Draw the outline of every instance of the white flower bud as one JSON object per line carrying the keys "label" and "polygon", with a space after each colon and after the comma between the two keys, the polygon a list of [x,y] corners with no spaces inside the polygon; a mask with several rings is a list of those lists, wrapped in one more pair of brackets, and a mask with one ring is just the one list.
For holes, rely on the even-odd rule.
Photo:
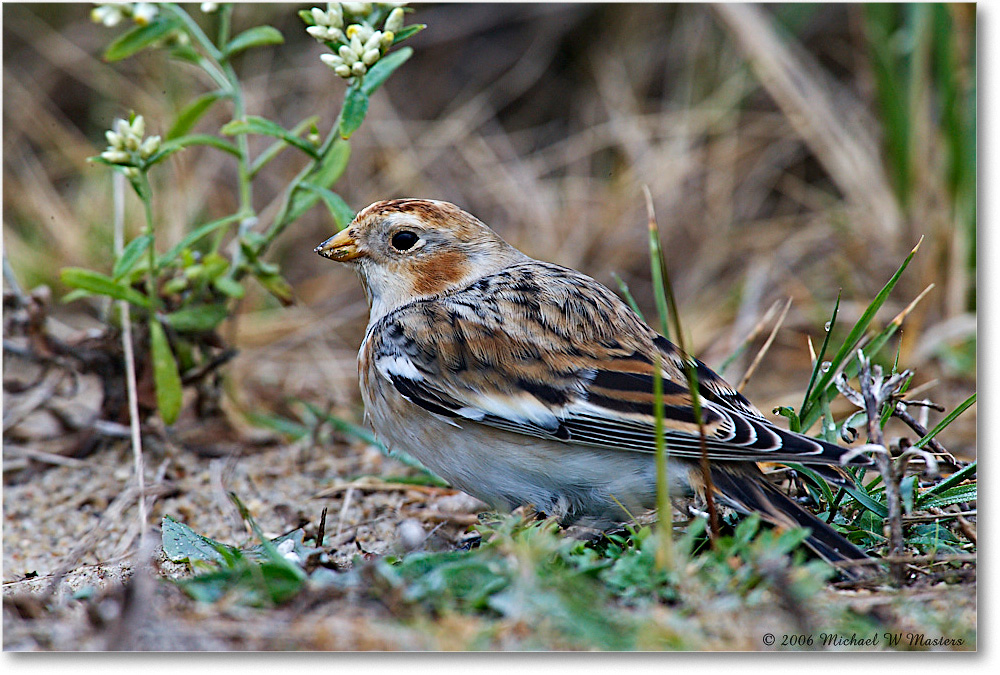
{"label": "white flower bud", "polygon": [[155,153],[156,153],[160,146],[161,140],[160,136],[156,135],[148,138],[143,142],[139,148],[139,154],[143,159],[147,159]]}
{"label": "white flower bud", "polygon": [[138,168],[134,167],[128,167],[124,172],[127,177],[132,178],[137,178],[140,173]]}
{"label": "white flower bud", "polygon": [[370,38],[374,31],[370,26],[359,24],[351,24],[346,30],[346,37],[352,40],[356,37],[363,44]]}
{"label": "white flower bud", "polygon": [[218,9],[218,3],[212,2],[201,2],[200,8],[202,12],[208,14],[215,13]]}
{"label": "white flower bud", "polygon": [[344,10],[353,15],[366,15],[371,13],[372,9],[372,3],[364,2],[346,2],[344,3],[340,3]]}
{"label": "white flower bud", "polygon": [[342,64],[334,68],[335,73],[339,76],[343,78],[348,78],[352,76],[351,67]]}
{"label": "white flower bud", "polygon": [[362,53],[364,53],[370,50],[379,48],[383,34],[379,31],[375,31],[364,43]]}
{"label": "white flower bud", "polygon": [[155,18],[159,11],[155,4],[149,3],[136,3],[133,9],[133,19],[138,25],[143,26],[147,25]]}
{"label": "white flower bud", "polygon": [[385,31],[397,33],[403,28],[404,24],[405,12],[400,6],[391,11],[384,24]]}
{"label": "white flower bud", "polygon": [[344,61],[337,55],[328,53],[320,54],[321,61],[332,68],[336,68],[339,66],[344,65]]}
{"label": "white flower bud", "polygon": [[141,139],[145,133],[145,122],[142,115],[136,115],[131,124],[130,133]]}
{"label": "white flower bud", "polygon": [[352,65],[358,61],[358,55],[349,45],[343,45],[339,47],[338,53],[346,65]]}
{"label": "white flower bud", "polygon": [[327,13],[321,9],[317,7],[313,7],[311,10],[312,17],[316,26],[320,26],[320,27],[329,25],[327,18]]}
{"label": "white flower bud", "polygon": [[370,66],[377,62],[381,56],[381,52],[377,49],[372,49],[365,52],[362,58],[362,62],[367,66]]}
{"label": "white flower bud", "polygon": [[129,135],[124,138],[124,146],[126,150],[135,152],[139,149],[141,137],[133,135]]}
{"label": "white flower bud", "polygon": [[109,129],[105,134],[109,147],[113,149],[122,149],[125,141],[121,135]]}
{"label": "white flower bud", "polygon": [[351,66],[351,70],[354,75],[359,76],[363,76],[367,72],[367,68],[363,62],[357,61]]}
{"label": "white flower bud", "polygon": [[350,48],[359,58],[364,52],[364,46],[357,34],[350,38]]}
{"label": "white flower bud", "polygon": [[128,121],[124,119],[116,119],[113,126],[119,135],[123,138],[131,134],[131,128]]}
{"label": "white flower bud", "polygon": [[343,14],[342,9],[339,3],[328,3],[328,10],[326,14],[327,18],[327,25],[338,28],[343,28]]}
{"label": "white flower bud", "polygon": [[95,23],[101,23],[108,27],[112,27],[118,24],[124,16],[120,8],[112,5],[101,5],[94,8],[90,14],[91,20]]}
{"label": "white flower bud", "polygon": [[395,37],[394,33],[391,31],[387,31],[382,35],[381,42],[380,46],[383,51],[389,49],[392,45],[394,41]]}
{"label": "white flower bud", "polygon": [[131,160],[129,153],[122,150],[108,150],[101,153],[101,157],[106,160],[113,163],[120,164],[127,163]]}
{"label": "white flower bud", "polygon": [[314,26],[310,26],[306,28],[306,32],[311,36],[319,40],[324,40],[328,39],[328,28],[321,26],[318,25]]}

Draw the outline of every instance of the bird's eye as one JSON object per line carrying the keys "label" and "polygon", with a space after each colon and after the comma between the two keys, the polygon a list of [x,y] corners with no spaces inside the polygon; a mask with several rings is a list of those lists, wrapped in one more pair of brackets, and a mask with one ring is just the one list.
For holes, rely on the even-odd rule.
{"label": "bird's eye", "polygon": [[407,250],[413,247],[419,239],[418,235],[411,231],[404,230],[398,232],[391,237],[391,244],[396,250],[403,251]]}

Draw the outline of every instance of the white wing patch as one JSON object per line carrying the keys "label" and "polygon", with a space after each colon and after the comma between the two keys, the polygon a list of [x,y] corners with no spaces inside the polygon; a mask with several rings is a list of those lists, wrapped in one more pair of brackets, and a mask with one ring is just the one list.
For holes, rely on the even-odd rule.
{"label": "white wing patch", "polygon": [[486,414],[517,424],[533,424],[545,429],[553,430],[559,427],[559,420],[552,408],[531,394],[525,394],[488,396],[480,395],[474,395],[469,398],[473,406],[472,410],[480,410],[480,419]]}
{"label": "white wing patch", "polygon": [[424,377],[409,358],[401,354],[395,354],[382,356],[376,360],[376,367],[379,373],[386,379],[391,381],[393,375],[415,381],[422,381]]}

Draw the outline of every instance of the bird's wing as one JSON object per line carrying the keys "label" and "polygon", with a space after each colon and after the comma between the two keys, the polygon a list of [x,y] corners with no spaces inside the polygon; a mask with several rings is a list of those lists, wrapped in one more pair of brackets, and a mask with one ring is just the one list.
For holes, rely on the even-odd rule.
{"label": "bird's wing", "polygon": [[[410,303],[386,315],[371,327],[365,343],[372,365],[404,398],[434,414],[556,441],[626,451],[651,453],[656,451],[654,375],[660,365],[666,445],[671,456],[701,458],[702,443],[684,368],[686,364],[677,347],[650,329],[608,289],[584,275],[553,265],[534,262],[511,267],[454,293]],[[741,395],[701,362],[691,359],[697,374],[706,449],[709,459],[837,464],[847,449],[775,427]],[[867,462],[862,456],[851,463]]]}

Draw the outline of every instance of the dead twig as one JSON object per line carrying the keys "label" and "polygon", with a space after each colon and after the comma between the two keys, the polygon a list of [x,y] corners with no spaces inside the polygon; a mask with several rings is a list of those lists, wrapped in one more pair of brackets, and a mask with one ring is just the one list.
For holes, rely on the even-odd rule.
{"label": "dead twig", "polygon": [[49,464],[71,467],[79,467],[86,466],[87,462],[79,459],[47,452],[24,446],[14,445],[4,445],[3,452],[5,462],[12,457],[21,457]]}
{"label": "dead twig", "polygon": [[321,516],[316,539],[316,547],[322,547],[325,536],[327,514],[328,512],[328,507],[324,506],[321,513]]}
{"label": "dead twig", "polygon": [[921,515],[915,515],[903,516],[904,522],[932,522],[940,520],[944,520],[954,518],[961,518],[964,516],[978,516],[978,510],[970,510],[957,513],[950,513],[944,512],[939,514]]}
{"label": "dead twig", "polygon": [[337,483],[317,493],[313,498],[324,498],[333,496],[348,490],[375,491],[413,491],[430,495],[444,495],[457,494],[457,490],[453,488],[390,482],[369,476],[360,478],[354,481]]}
{"label": "dead twig", "polygon": [[339,539],[341,534],[345,517],[354,493],[354,489],[350,488],[346,492],[338,518],[337,531],[336,529],[335,539]]}
{"label": "dead twig", "polygon": [[[928,402],[918,401],[898,401],[893,409],[892,416],[896,417],[906,424],[921,438],[927,435],[928,429],[905,410],[907,405],[924,405],[943,411],[944,408]],[[953,467],[958,467],[958,461],[956,457],[944,448],[935,438],[928,440],[928,444],[939,458],[949,463]]]}
{"label": "dead twig", "polygon": [[[891,398],[897,387],[909,377],[910,373],[905,371],[883,380],[880,366],[872,367],[870,361],[859,348],[857,355],[860,365],[858,380],[863,407],[867,418],[867,428],[869,443],[885,449],[884,435],[880,423],[879,412],[883,404]],[[884,482],[888,517],[890,552],[890,557],[901,555],[904,547],[902,527],[902,517],[903,513],[900,486],[911,451],[906,451],[894,464],[888,450],[873,453],[874,460]],[[899,563],[890,562],[890,570],[894,583],[901,584],[904,577],[904,566]],[[842,391],[847,388],[845,382]]]}
{"label": "dead twig", "polygon": [[957,516],[957,523],[960,530],[973,544],[977,544],[977,533],[976,526],[971,523],[963,517],[963,514],[952,514]]}
{"label": "dead twig", "polygon": [[737,391],[742,392],[766,354],[769,350],[788,313],[792,300],[790,296],[785,304],[783,310],[769,336],[756,355],[747,370],[737,387]]}

